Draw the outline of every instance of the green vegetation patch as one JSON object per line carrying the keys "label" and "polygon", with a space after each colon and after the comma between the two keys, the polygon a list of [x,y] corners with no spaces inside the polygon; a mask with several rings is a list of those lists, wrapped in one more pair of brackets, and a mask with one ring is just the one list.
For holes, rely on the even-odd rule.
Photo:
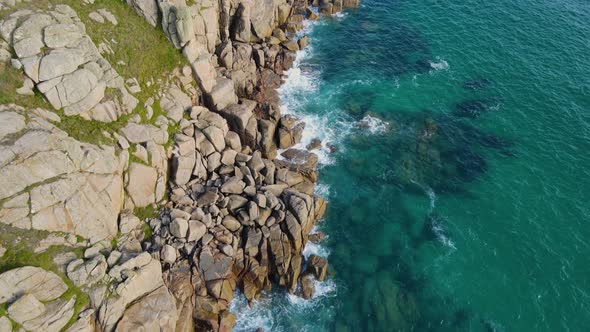
{"label": "green vegetation patch", "polygon": [[[54,256],[68,252],[74,253],[78,258],[83,257],[84,248],[74,248],[63,246],[52,246],[42,253],[35,253],[34,249],[39,243],[43,239],[51,233],[45,231],[31,230],[26,230],[15,228],[0,223],[0,244],[7,250],[0,259],[0,273],[16,268],[26,266],[36,266],[52,272],[61,277],[68,287],[68,289],[60,298],[63,300],[68,300],[75,296],[76,300],[74,307],[74,313],[66,328],[75,322],[79,313],[88,306],[90,302],[88,295],[74,285],[70,279],[56,267],[53,261]],[[0,306],[0,316],[2,316],[6,306]]]}

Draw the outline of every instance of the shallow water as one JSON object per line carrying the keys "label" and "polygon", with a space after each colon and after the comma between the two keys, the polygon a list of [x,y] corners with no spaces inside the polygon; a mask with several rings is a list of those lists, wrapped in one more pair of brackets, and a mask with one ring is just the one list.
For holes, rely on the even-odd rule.
{"label": "shallow water", "polygon": [[238,314],[237,331],[250,331],[260,326],[269,331],[390,331],[394,330],[487,331],[585,331],[590,324],[590,204],[590,62],[590,5],[584,0],[500,0],[489,2],[470,0],[363,0],[361,8],[309,24],[305,32],[311,36],[310,47],[300,54],[281,93],[285,113],[295,113],[308,123],[301,147],[316,136],[338,148],[333,154],[326,148],[319,152],[322,167],[318,191],[330,201],[327,216],[318,227],[329,236],[321,246],[309,246],[305,251],[329,257],[331,268],[329,281],[318,284],[319,294],[309,302],[278,292],[266,296],[249,311],[242,298],[231,305]]}

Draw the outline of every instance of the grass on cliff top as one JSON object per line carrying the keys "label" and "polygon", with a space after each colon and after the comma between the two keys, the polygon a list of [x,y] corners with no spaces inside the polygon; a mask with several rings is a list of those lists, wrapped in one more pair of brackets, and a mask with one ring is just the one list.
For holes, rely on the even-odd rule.
{"label": "grass on cliff top", "polygon": [[[187,64],[180,51],[175,48],[172,43],[168,41],[160,26],[152,27],[130,7],[122,0],[96,0],[94,4],[83,5],[81,0],[34,0],[36,1],[17,4],[15,9],[0,11],[0,19],[19,9],[32,9],[47,10],[54,4],[66,4],[73,8],[86,26],[86,32],[97,46],[102,42],[107,42],[115,54],[102,54],[124,79],[137,78],[140,84],[142,91],[135,95],[140,101],[134,112],[141,115],[145,123],[145,109],[143,105],[148,98],[156,95],[159,88],[158,79],[164,81],[174,69]],[[56,111],[62,119],[62,123],[56,125],[78,140],[95,144],[111,144],[115,142],[103,136],[103,132],[113,133],[125,125],[132,114],[120,117],[117,121],[109,123],[85,120],[78,116],[66,117],[61,111]],[[15,90],[23,85],[23,75],[22,70],[17,70],[7,65],[0,68],[0,104],[14,103],[29,108],[42,108],[55,111],[39,92],[32,96],[23,96],[16,94]],[[108,21],[102,24],[93,21],[87,16],[92,12],[103,8],[109,10],[118,19],[118,25],[113,25]],[[157,101],[154,105],[154,120],[161,112]],[[175,130],[172,126],[169,130],[171,137]],[[148,81],[153,83],[150,87],[146,86]]]}
{"label": "grass on cliff top", "polygon": [[[83,257],[84,248],[73,248],[61,246],[52,246],[42,253],[35,253],[34,249],[41,239],[45,238],[50,232],[34,230],[25,230],[11,227],[0,223],[0,245],[7,250],[0,259],[0,273],[16,268],[26,266],[36,266],[52,272],[58,275],[67,284],[68,290],[59,298],[63,300],[68,300],[75,296],[76,300],[74,307],[74,314],[64,329],[72,325],[81,311],[88,306],[90,302],[88,295],[75,286],[70,279],[55,266],[53,259],[56,255],[67,252],[73,252],[78,258]],[[0,316],[2,316],[2,312],[6,307],[5,303],[0,309]]]}
{"label": "grass on cliff top", "polygon": [[[187,63],[181,52],[174,47],[172,43],[168,41],[160,26],[154,27],[150,25],[122,0],[96,0],[94,4],[83,4],[81,0],[36,0],[17,4],[14,10],[0,11],[0,19],[18,9],[33,9],[48,10],[52,4],[65,4],[74,9],[86,27],[86,31],[97,47],[101,42],[108,41],[114,52],[114,55],[102,54],[124,79],[136,77],[140,82],[143,91],[138,94],[140,100],[143,101],[153,94],[153,86],[147,89],[145,85],[150,79],[155,81],[166,73],[170,73],[176,68]],[[99,9],[107,9],[115,16],[118,22],[116,26],[109,22],[99,23],[91,20],[87,15]],[[116,63],[123,61],[125,65]]]}

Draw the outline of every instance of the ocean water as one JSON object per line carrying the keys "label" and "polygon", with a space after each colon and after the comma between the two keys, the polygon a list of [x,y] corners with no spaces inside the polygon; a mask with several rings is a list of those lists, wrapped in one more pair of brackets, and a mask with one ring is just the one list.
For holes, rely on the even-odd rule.
{"label": "ocean water", "polygon": [[[330,279],[316,285],[319,293],[309,302],[279,291],[266,295],[250,309],[241,296],[231,306],[239,316],[235,331],[252,331],[261,326],[266,331],[587,331],[590,326],[590,3],[586,0],[362,0],[361,8],[308,24],[304,32],[311,37],[310,46],[300,54],[281,91],[284,112],[296,114],[307,122],[302,147],[315,137],[322,139],[320,184],[316,190],[330,202],[326,217],[317,227],[329,236],[321,245],[307,245],[306,254],[315,253],[330,258]],[[326,146],[336,146],[334,153]]]}

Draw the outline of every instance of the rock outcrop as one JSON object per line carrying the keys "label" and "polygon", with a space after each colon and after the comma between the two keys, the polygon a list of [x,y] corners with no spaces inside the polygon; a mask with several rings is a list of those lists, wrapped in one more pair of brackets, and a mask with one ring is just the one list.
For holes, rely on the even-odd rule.
{"label": "rock outcrop", "polygon": [[[54,10],[46,12],[25,10],[12,13],[0,23],[0,33],[13,49],[26,75],[51,104],[56,109],[62,109],[66,115],[79,115],[84,118],[107,122],[115,121],[120,115],[131,112],[139,102],[127,90],[121,77],[103,57],[85,31],[85,26],[71,8],[65,5],[56,5]],[[117,91],[118,96],[114,93],[109,93],[109,90]]]}
{"label": "rock outcrop", "polygon": [[52,113],[40,110],[28,111],[21,107],[2,104],[0,108],[0,184],[0,222],[17,228],[72,233],[95,242],[106,239],[110,240],[116,236],[118,215],[123,206],[123,181],[122,174],[128,157],[123,153],[117,155],[113,146],[98,146],[77,141],[55,126],[52,122],[59,122],[59,118]]}

